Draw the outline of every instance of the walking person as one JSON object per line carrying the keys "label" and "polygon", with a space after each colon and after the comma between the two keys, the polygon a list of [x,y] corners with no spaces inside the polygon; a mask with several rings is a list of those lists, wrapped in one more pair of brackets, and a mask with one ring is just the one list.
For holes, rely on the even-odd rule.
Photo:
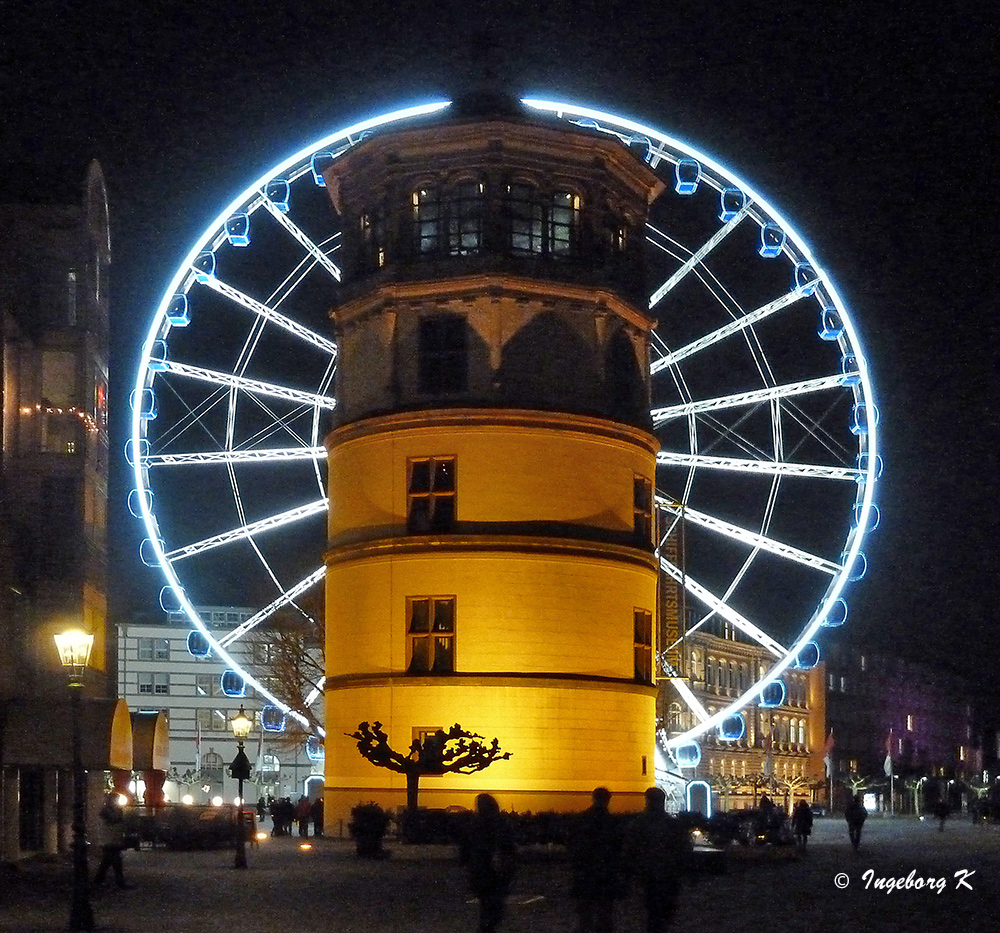
{"label": "walking person", "polygon": [[813,817],[811,808],[804,800],[800,800],[793,809],[791,820],[792,828],[795,835],[798,848],[803,852],[806,850],[807,841],[812,829]]}
{"label": "walking person", "polygon": [[940,832],[944,831],[946,821],[950,813],[950,808],[946,799],[942,797],[937,802],[934,807],[934,815],[939,823],[938,827]]}
{"label": "walking person", "polygon": [[571,893],[577,909],[577,933],[613,933],[615,920],[615,901],[624,896],[622,856],[623,836],[619,822],[609,811],[611,793],[607,788],[599,787],[592,792],[592,806],[582,813],[569,845],[572,868]]}
{"label": "walking person", "polygon": [[324,804],[323,796],[319,796],[313,802],[311,806],[311,816],[313,827],[313,836],[322,836],[324,832],[323,824]]}
{"label": "walking person", "polygon": [[100,836],[102,856],[93,879],[93,884],[96,888],[103,884],[104,878],[109,868],[113,871],[117,887],[124,889],[130,887],[124,879],[122,853],[125,848],[125,823],[124,814],[115,794],[107,794],[100,813]]}
{"label": "walking person", "polygon": [[859,850],[860,843],[863,826],[868,814],[860,793],[856,793],[845,810],[845,819],[847,824],[850,841],[855,851]]}
{"label": "walking person", "polygon": [[516,847],[512,831],[496,800],[490,794],[479,794],[476,799],[476,812],[470,824],[466,850],[471,889],[479,900],[479,933],[493,933],[499,926],[503,916],[504,902],[515,872],[516,864]]}
{"label": "walking person", "polygon": [[693,849],[690,835],[680,822],[665,812],[665,793],[661,788],[651,787],[645,793],[645,808],[632,822],[625,841],[625,859],[641,885],[645,904],[647,933],[664,933],[675,913],[682,877],[690,873],[693,866]]}
{"label": "walking person", "polygon": [[308,837],[309,833],[309,824],[311,813],[311,805],[308,797],[302,795],[297,802],[294,812],[296,820],[298,824],[298,835],[301,837]]}

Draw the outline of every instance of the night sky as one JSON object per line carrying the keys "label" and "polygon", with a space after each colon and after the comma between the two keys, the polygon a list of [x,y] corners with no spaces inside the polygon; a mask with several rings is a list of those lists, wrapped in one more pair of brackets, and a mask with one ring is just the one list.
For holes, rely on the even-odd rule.
{"label": "night sky", "polygon": [[[991,682],[1000,647],[996,646],[997,560],[997,315],[994,159],[999,93],[990,73],[998,29],[992,3],[966,4],[949,12],[931,4],[837,3],[594,3],[589,0],[543,3],[274,3],[204,0],[198,3],[49,3],[5,3],[0,34],[0,159],[56,165],[96,155],[108,180],[113,227],[112,355],[117,422],[116,452],[121,450],[138,341],[168,280],[191,243],[230,198],[266,168],[332,129],[403,105],[455,95],[486,63],[513,92],[584,103],[659,127],[730,165],[795,222],[853,310],[872,365],[883,424],[882,524],[868,546],[869,574],[851,590],[852,634],[919,659],[939,659]],[[123,505],[128,481],[119,459],[112,506],[116,567],[136,578],[135,529]],[[148,590],[121,586],[115,608],[128,611]]]}

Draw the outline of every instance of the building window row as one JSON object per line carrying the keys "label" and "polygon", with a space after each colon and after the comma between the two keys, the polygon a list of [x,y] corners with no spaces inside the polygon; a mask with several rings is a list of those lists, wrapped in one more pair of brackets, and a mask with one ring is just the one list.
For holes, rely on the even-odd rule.
{"label": "building window row", "polygon": [[139,695],[170,695],[170,674],[163,672],[139,672],[137,675],[137,687]]}

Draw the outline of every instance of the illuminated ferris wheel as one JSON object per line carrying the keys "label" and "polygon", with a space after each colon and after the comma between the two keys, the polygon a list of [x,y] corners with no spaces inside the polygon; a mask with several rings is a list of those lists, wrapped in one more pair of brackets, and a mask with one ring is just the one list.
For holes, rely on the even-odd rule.
{"label": "illuminated ferris wheel", "polygon": [[[847,619],[846,587],[865,573],[864,538],[879,522],[873,494],[882,467],[877,445],[878,411],[856,326],[830,278],[795,229],[763,196],[714,159],[663,133],[621,117],[574,105],[525,98],[528,109],[617,138],[660,175],[667,189],[653,205],[647,228],[650,315],[659,321],[652,340],[653,427],[661,442],[657,476],[661,568],[683,595],[684,618],[661,654],[662,676],[670,677],[694,725],[660,740],[676,759],[709,730],[734,738],[747,704],[776,705],[783,699],[782,677],[788,668],[808,668],[818,662],[817,632]],[[231,666],[231,679],[251,685],[281,713],[295,714],[283,697],[239,663],[235,646],[276,613],[298,605],[323,579],[326,502],[323,440],[333,408],[337,351],[326,316],[341,277],[338,256],[340,230],[324,189],[323,168],[368,135],[430,118],[449,104],[442,102],[389,113],[333,133],[294,154],[247,186],[195,241],[162,295],[142,347],[132,402],[131,434],[126,453],[135,477],[128,504],[147,530],[139,555],[165,575],[161,605],[190,619],[192,652],[212,653]],[[690,688],[683,668],[687,641],[721,623],[767,658],[719,709],[707,710]],[[209,623],[195,607],[228,601],[259,607],[250,618],[225,629]]]}

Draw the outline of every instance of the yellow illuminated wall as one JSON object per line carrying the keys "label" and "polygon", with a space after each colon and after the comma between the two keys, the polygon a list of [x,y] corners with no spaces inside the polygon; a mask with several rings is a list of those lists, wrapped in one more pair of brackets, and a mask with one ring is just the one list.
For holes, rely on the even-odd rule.
{"label": "yellow illuminated wall", "polygon": [[[327,803],[341,817],[359,800],[376,799],[391,806],[404,803],[405,780],[363,760],[346,734],[363,721],[381,720],[394,748],[406,750],[416,730],[450,726],[455,721],[499,743],[514,756],[477,775],[429,777],[421,782],[422,805],[469,804],[476,793],[487,789],[516,810],[584,807],[594,786],[603,783],[636,804],[653,777],[655,686],[635,681],[633,620],[636,609],[656,613],[656,572],[653,555],[633,539],[633,486],[635,477],[654,477],[654,439],[640,431],[595,418],[538,412],[452,409],[372,418],[340,428],[329,437],[331,549],[327,556]],[[407,467],[410,457],[453,456],[456,464],[457,522],[447,536],[406,535]],[[444,675],[408,675],[407,598],[445,595],[455,597],[455,672]]]}

